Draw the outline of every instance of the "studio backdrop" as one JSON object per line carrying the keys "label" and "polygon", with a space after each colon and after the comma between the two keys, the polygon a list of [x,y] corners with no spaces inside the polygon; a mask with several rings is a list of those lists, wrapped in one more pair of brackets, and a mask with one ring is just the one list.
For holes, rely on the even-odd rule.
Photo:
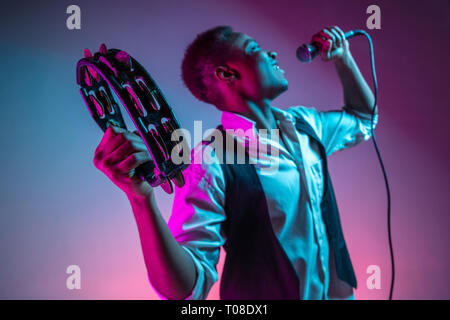
{"label": "studio backdrop", "polygon": [[[421,1],[350,1],[317,0],[313,1],[219,0],[84,1],[1,1],[0,8],[0,131],[1,169],[0,190],[0,299],[160,299],[149,283],[131,207],[125,195],[93,166],[94,151],[102,137],[102,132],[90,116],[80,94],[75,75],[76,65],[86,47],[95,53],[101,44],[126,50],[150,72],[166,96],[183,127],[192,132],[195,121],[202,121],[203,130],[216,127],[220,121],[220,110],[194,99],[181,80],[181,63],[186,46],[202,31],[218,25],[227,25],[256,39],[262,48],[278,52],[277,59],[289,82],[289,90],[272,103],[281,110],[296,104],[326,110],[343,107],[342,87],[332,63],[316,59],[308,64],[299,63],[295,54],[297,48],[324,27],[337,25],[345,31],[357,29],[365,30],[373,40],[378,86],[379,123],[375,131],[390,183],[392,200],[392,235],[396,266],[395,299],[450,299],[449,211],[450,203],[450,156],[448,127],[450,112],[448,100],[450,8],[447,0]],[[332,155],[328,161],[341,216],[344,233],[359,285],[355,293],[355,299],[387,299],[391,274],[386,222],[386,189],[373,145],[370,141],[345,152]],[[369,45],[365,37],[355,37],[350,40],[350,49],[367,82],[372,86]],[[165,219],[170,217],[173,198],[158,187],[155,192],[158,204]],[[81,276],[81,288],[70,288],[66,281],[78,266]],[[374,28],[367,8],[373,4],[379,9],[379,25]],[[219,299],[219,279],[210,292],[209,299]],[[380,276],[379,286],[373,287],[369,278],[376,270]],[[68,9],[72,4],[79,9],[80,21],[68,19],[75,11]],[[225,255],[223,251],[217,268],[220,275]]]}

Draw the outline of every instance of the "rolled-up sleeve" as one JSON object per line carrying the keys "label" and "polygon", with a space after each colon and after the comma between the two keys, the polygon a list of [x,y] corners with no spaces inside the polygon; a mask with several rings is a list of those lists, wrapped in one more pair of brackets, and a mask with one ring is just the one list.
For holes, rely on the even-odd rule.
{"label": "rolled-up sleeve", "polygon": [[[186,181],[184,186],[180,188],[175,187],[175,194],[171,217],[168,222],[169,228],[177,241],[193,259],[197,275],[195,285],[191,293],[186,299],[193,300],[206,299],[212,286],[218,279],[218,274],[216,268],[220,253],[220,248],[225,240],[221,232],[221,223],[225,220],[224,205],[224,179],[222,170],[219,161],[214,161],[200,164],[192,163],[183,173]],[[198,152],[204,152],[209,146],[198,145],[192,152],[192,159],[197,158],[194,154]],[[208,154],[213,154],[210,149]],[[165,297],[158,292],[161,297]]]}
{"label": "rolled-up sleeve", "polygon": [[[292,108],[292,112],[303,117],[311,124],[324,145],[327,155],[328,156],[338,151],[352,147],[365,140],[367,140],[371,137],[372,115],[363,113],[348,107],[344,107],[338,110],[320,111],[310,107],[299,106]],[[378,121],[378,114],[375,114],[373,121],[373,128],[375,128]]]}

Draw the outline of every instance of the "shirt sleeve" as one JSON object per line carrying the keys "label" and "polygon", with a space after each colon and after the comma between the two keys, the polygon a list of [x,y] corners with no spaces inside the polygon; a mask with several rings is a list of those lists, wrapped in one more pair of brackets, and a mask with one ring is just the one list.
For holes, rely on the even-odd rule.
{"label": "shirt sleeve", "polygon": [[[371,135],[372,119],[372,115],[363,113],[345,106],[341,109],[325,111],[319,111],[314,108],[301,106],[297,106],[289,109],[294,115],[303,117],[313,128],[324,146],[328,156],[338,151],[352,147],[365,140],[370,139]],[[378,121],[378,114],[374,114],[373,127],[375,128]]]}
{"label": "shirt sleeve", "polygon": [[[191,153],[192,162],[183,173],[185,180],[185,185],[180,188],[175,187],[175,194],[171,216],[168,223],[169,228],[177,241],[193,259],[197,275],[193,290],[186,300],[193,300],[206,299],[211,287],[218,279],[216,267],[219,258],[220,248],[225,240],[221,232],[221,224],[225,219],[224,207],[225,189],[223,172],[212,150],[208,146],[198,145]],[[203,152],[203,163],[194,163],[194,159],[199,162],[198,152]],[[161,293],[157,292],[161,298],[166,299]],[[206,160],[207,151],[209,156]]]}

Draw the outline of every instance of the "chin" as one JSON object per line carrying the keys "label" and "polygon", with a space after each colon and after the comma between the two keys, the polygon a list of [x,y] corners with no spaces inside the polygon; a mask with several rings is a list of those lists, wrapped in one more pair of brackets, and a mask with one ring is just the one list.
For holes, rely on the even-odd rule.
{"label": "chin", "polygon": [[288,80],[286,79],[285,78],[282,84],[283,92],[286,91],[287,91],[288,87]]}
{"label": "chin", "polygon": [[286,79],[277,85],[277,87],[273,88],[273,93],[271,98],[269,99],[273,100],[274,99],[284,92],[287,91],[288,87],[288,82]]}

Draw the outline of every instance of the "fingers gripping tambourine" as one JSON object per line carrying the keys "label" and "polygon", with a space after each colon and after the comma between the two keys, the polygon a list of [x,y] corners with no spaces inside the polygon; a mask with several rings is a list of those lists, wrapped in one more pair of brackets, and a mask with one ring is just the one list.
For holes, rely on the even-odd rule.
{"label": "fingers gripping tambourine", "polygon": [[179,187],[185,185],[182,171],[189,165],[184,161],[176,165],[172,160],[173,153],[183,159],[183,153],[189,150],[186,145],[186,139],[180,132],[180,125],[167,101],[151,76],[138,62],[124,51],[113,49],[108,50],[103,43],[98,52],[93,55],[85,48],[85,58],[79,60],[77,64],[77,82],[81,87],[80,91],[91,115],[104,132],[110,123],[122,128],[127,129],[119,107],[119,102],[126,109],[150,153],[152,160],[137,167],[134,174],[148,182],[152,187],[160,186],[168,193],[173,193],[173,186],[171,180]]}

